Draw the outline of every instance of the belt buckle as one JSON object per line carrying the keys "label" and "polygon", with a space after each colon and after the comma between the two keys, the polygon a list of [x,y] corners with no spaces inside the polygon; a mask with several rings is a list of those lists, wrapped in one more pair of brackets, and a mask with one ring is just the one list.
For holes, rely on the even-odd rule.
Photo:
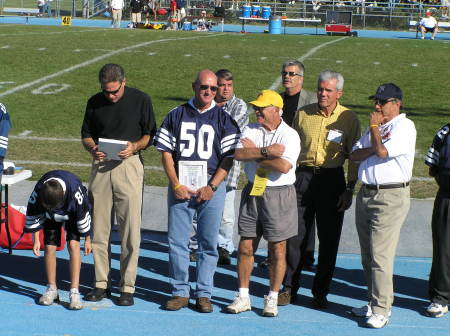
{"label": "belt buckle", "polygon": [[317,166],[313,166],[313,174],[316,175],[320,174],[321,168],[322,167]]}

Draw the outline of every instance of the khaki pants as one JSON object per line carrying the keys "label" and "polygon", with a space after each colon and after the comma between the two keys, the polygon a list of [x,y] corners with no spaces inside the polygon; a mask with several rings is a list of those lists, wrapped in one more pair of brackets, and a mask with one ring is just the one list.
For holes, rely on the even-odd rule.
{"label": "khaki pants", "polygon": [[138,13],[131,13],[132,15],[132,23],[141,23],[141,14],[140,12]]}
{"label": "khaki pants", "polygon": [[393,267],[396,250],[401,228],[409,210],[410,204],[410,191],[409,187],[392,189],[370,190],[362,186],[356,199],[356,224],[361,250],[362,264],[367,282],[368,290],[368,296],[373,312],[387,317],[392,305],[394,297],[393,292]]}
{"label": "khaki pants", "polygon": [[120,28],[122,15],[122,10],[120,9],[112,9],[112,26],[115,28]]}
{"label": "khaki pants", "polygon": [[115,216],[119,226],[121,242],[120,271],[121,276],[120,287],[120,292],[134,293],[140,243],[141,214],[143,175],[143,166],[137,154],[123,161],[94,161],[90,178],[89,189],[93,198],[93,237],[92,242],[95,272],[95,287],[107,289],[110,285],[110,271],[111,251],[110,247],[111,223],[111,217],[113,206],[115,211]]}

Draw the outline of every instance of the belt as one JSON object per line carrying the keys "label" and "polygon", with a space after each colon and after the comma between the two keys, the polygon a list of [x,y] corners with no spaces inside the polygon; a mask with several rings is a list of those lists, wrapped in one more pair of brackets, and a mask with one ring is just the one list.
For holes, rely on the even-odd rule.
{"label": "belt", "polygon": [[323,174],[328,173],[335,172],[342,169],[342,167],[328,168],[317,166],[309,166],[302,165],[298,166],[297,170],[307,171],[312,173],[315,175]]}
{"label": "belt", "polygon": [[388,189],[403,188],[409,186],[410,182],[408,181],[409,182],[401,183],[383,184],[378,185],[364,184],[363,186],[368,189],[373,190],[384,189]]}

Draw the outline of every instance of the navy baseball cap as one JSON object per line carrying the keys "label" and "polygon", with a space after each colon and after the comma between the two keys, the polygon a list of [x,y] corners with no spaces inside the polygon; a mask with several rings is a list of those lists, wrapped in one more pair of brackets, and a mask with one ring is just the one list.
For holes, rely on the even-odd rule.
{"label": "navy baseball cap", "polygon": [[402,91],[398,86],[392,83],[387,83],[379,86],[376,91],[375,95],[370,96],[369,99],[388,100],[386,99],[395,98],[401,100],[402,100],[402,95],[403,97]]}

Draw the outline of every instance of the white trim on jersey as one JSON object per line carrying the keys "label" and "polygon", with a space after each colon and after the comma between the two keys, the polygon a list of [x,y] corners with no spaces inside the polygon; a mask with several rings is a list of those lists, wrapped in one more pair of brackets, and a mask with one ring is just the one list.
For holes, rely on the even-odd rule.
{"label": "white trim on jersey", "polygon": [[428,150],[427,157],[426,155],[425,161],[428,162],[433,165],[438,165],[440,155],[439,151],[435,150],[435,149],[430,147]]}
{"label": "white trim on jersey", "polygon": [[40,227],[45,223],[46,219],[43,213],[39,215],[33,216],[27,216],[26,219],[26,228],[29,230],[35,230],[35,229]]}
{"label": "white trim on jersey", "polygon": [[[176,139],[175,137],[171,136],[169,131],[168,131],[164,128],[160,128],[157,133],[155,137],[155,140],[165,146],[170,150],[172,151],[175,149]],[[160,149],[159,147],[156,148]]]}
{"label": "white trim on jersey", "polygon": [[81,233],[85,233],[89,231],[90,230],[91,222],[91,217],[89,212],[86,212],[86,214],[84,218],[82,220],[78,221],[77,222],[78,231]]}
{"label": "white trim on jersey", "polygon": [[222,139],[221,142],[221,150],[222,154],[223,154],[231,150],[236,148],[237,143],[240,137],[236,134],[230,134]]}

